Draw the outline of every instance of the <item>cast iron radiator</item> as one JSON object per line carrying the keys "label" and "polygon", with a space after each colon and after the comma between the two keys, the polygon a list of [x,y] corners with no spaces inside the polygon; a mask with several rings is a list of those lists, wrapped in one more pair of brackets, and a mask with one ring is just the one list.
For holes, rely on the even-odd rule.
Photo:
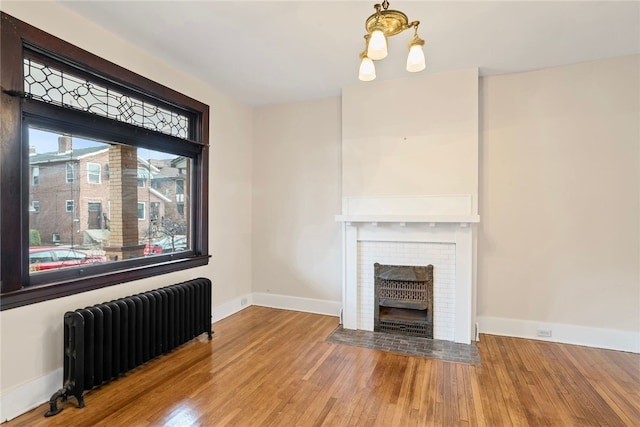
{"label": "cast iron radiator", "polygon": [[64,314],[64,351],[63,388],[54,393],[49,401],[50,409],[44,416],[54,416],[63,409],[57,409],[57,399],[66,400],[70,394],[77,399],[79,408],[84,408],[83,392],[110,381],[157,356],[165,353],[205,332],[212,338],[211,316],[211,280],[204,278],[198,278],[189,281],[81,309]]}

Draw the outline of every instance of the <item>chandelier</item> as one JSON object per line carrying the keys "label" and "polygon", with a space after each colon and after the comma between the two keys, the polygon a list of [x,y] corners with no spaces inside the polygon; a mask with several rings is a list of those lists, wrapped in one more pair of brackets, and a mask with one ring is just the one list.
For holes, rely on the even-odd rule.
{"label": "chandelier", "polygon": [[376,12],[367,18],[365,25],[367,33],[364,37],[366,42],[364,51],[360,54],[361,62],[359,70],[359,79],[362,81],[370,81],[376,79],[374,60],[379,60],[384,59],[387,55],[387,38],[400,33],[407,29],[414,28],[414,36],[408,45],[409,49],[406,66],[407,71],[412,72],[418,72],[425,69],[425,58],[423,50],[424,40],[420,39],[417,33],[419,21],[413,21],[409,23],[407,16],[402,12],[394,10],[388,10],[389,2],[385,0],[380,4],[375,4],[374,8]]}

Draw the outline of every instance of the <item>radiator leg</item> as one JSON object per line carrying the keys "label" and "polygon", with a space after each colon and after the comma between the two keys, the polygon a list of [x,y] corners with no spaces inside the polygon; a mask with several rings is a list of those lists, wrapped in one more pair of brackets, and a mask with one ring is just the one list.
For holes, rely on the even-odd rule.
{"label": "radiator leg", "polygon": [[63,409],[57,407],[57,399],[62,397],[65,401],[66,400],[66,396],[67,390],[63,388],[54,393],[51,397],[49,401],[50,406],[50,410],[45,414],[45,417],[49,417],[57,414]]}

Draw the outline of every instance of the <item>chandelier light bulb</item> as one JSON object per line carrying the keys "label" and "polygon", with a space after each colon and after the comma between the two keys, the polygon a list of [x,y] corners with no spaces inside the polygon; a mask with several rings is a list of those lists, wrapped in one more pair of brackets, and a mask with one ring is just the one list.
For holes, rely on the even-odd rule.
{"label": "chandelier light bulb", "polygon": [[373,81],[376,77],[375,71],[375,67],[373,61],[369,58],[365,56],[362,59],[359,70],[359,74],[358,78],[362,81]]}
{"label": "chandelier light bulb", "polygon": [[424,70],[426,67],[425,60],[425,56],[421,44],[414,44],[410,47],[406,65],[406,70],[410,72],[418,72]]}
{"label": "chandelier light bulb", "polygon": [[387,55],[387,44],[385,36],[381,30],[375,30],[371,33],[371,37],[368,44],[368,48],[367,55],[370,59],[375,60],[379,60],[384,59]]}

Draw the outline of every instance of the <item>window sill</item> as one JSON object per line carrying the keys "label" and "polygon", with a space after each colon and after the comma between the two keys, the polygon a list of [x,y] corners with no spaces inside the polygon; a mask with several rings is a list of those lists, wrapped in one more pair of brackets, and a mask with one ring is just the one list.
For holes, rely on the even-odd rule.
{"label": "window sill", "polygon": [[46,285],[23,288],[19,290],[0,295],[0,311],[6,310],[80,293],[118,284],[196,267],[207,265],[211,256],[201,255],[146,266],[134,267],[107,274],[79,278],[75,280],[69,280],[62,282],[50,283]]}

